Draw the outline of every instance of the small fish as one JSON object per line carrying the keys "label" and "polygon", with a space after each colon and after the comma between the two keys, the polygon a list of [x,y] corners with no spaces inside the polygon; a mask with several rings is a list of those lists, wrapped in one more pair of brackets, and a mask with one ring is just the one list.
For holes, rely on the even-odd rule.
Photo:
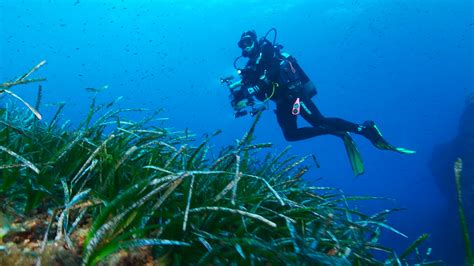
{"label": "small fish", "polygon": [[110,86],[108,85],[104,85],[104,86],[97,88],[89,87],[85,88],[87,91],[92,92],[100,92],[105,90]]}

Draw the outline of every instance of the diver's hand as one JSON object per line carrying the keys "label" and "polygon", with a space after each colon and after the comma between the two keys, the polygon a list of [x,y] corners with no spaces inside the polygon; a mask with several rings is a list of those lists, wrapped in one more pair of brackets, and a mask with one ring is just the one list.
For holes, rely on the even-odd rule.
{"label": "diver's hand", "polygon": [[261,106],[253,107],[252,109],[250,113],[250,114],[252,117],[267,109],[265,105],[259,105]]}
{"label": "diver's hand", "polygon": [[248,106],[248,99],[244,99],[242,100],[241,100],[235,103],[233,107],[235,110],[239,110],[244,108]]}

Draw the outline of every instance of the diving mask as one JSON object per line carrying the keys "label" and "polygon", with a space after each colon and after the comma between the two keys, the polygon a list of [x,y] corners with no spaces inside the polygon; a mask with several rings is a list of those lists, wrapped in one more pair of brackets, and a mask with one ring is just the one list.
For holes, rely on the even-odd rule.
{"label": "diving mask", "polygon": [[239,48],[240,48],[244,50],[250,50],[252,49],[254,45],[254,41],[252,37],[250,35],[246,35],[242,37],[238,43]]}

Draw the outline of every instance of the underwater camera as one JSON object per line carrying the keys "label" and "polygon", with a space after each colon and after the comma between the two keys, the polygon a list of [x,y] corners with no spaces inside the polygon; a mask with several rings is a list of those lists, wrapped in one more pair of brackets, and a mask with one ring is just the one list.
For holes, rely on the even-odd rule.
{"label": "underwater camera", "polygon": [[237,111],[234,113],[234,117],[237,118],[244,116],[248,114],[248,112],[244,110],[240,110],[242,111]]}
{"label": "underwater camera", "polygon": [[[250,113],[252,117],[262,111],[266,109],[266,105],[256,105],[255,101],[252,97],[248,98],[243,90],[241,90],[242,80],[240,80],[233,82],[234,76],[227,76],[220,78],[220,83],[224,84],[228,87],[230,92],[230,97],[229,95],[231,105],[235,112],[233,117],[238,118],[244,116]],[[250,111],[244,110],[250,107],[251,109]]]}

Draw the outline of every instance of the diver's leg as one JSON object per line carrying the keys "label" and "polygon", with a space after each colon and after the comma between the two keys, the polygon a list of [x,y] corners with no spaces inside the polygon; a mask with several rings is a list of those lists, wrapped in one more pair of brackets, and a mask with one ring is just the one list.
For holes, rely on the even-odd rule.
{"label": "diver's leg", "polygon": [[282,131],[284,136],[287,141],[295,141],[302,140],[325,134],[329,134],[330,132],[322,128],[314,127],[307,127],[297,128],[297,117],[291,113],[292,109],[292,103],[283,103],[277,104],[277,108],[275,111],[277,118],[278,123]]}
{"label": "diver's leg", "polygon": [[375,146],[379,146],[375,144],[383,140],[381,133],[372,121],[367,121],[360,125],[351,122],[343,119],[338,118],[334,118],[324,117],[318,109],[311,99],[303,99],[302,102],[301,114],[305,120],[315,127],[324,128],[332,134],[340,137],[346,132],[350,132],[358,134],[363,136],[372,142]]}
{"label": "diver's leg", "polygon": [[360,125],[351,122],[343,119],[337,118],[324,117],[318,109],[311,99],[302,99],[301,113],[302,117],[307,121],[314,127],[325,129],[328,133],[336,135],[340,135],[340,132],[351,132],[360,134]]}
{"label": "diver's leg", "polygon": [[316,128],[326,129],[327,132],[331,134],[341,138],[343,142],[353,171],[356,177],[364,172],[364,167],[360,153],[357,148],[355,143],[348,132],[348,131],[357,130],[358,125],[338,118],[325,118],[320,112],[313,102],[309,98],[303,101],[301,110],[300,112],[304,119],[306,120]]}
{"label": "diver's leg", "polygon": [[373,121],[366,121],[360,125],[338,118],[327,118],[322,115],[314,103],[309,99],[302,99],[301,114],[305,120],[306,120],[312,125],[322,131],[326,131],[326,134],[330,134],[335,135],[344,139],[344,135],[347,132],[355,133],[363,136],[369,140],[376,148],[387,150],[393,150],[401,153],[410,154],[415,153],[415,151],[393,146],[384,139],[380,131]]}

